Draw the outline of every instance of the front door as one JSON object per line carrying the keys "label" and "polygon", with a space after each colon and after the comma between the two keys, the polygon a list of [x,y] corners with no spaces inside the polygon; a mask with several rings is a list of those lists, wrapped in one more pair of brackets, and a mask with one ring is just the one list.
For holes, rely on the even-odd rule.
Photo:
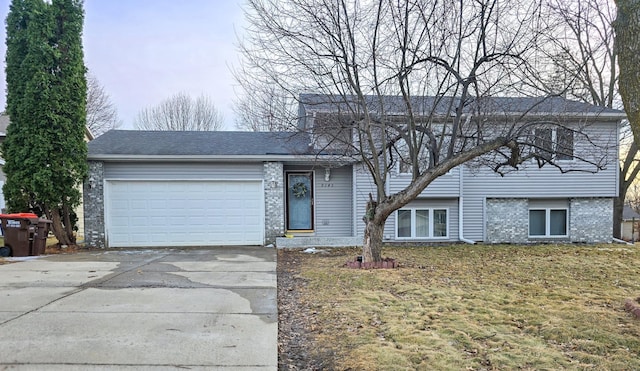
{"label": "front door", "polygon": [[313,220],[313,172],[291,172],[287,174],[287,230],[300,231],[313,231],[314,227]]}

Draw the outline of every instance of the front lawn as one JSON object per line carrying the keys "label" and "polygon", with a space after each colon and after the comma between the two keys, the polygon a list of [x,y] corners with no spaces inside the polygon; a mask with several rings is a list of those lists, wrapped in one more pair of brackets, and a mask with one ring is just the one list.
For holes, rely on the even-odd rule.
{"label": "front lawn", "polygon": [[355,249],[333,249],[327,254],[308,255],[298,251],[279,251],[279,261],[286,260],[299,279],[296,289],[299,302],[290,309],[306,319],[310,353],[317,357],[329,357],[330,368],[341,370],[478,369],[640,369],[640,321],[624,311],[624,299],[640,297],[640,251],[632,245],[597,245],[486,246],[482,245],[459,245],[435,247],[385,248],[382,255],[398,259],[401,269],[361,270],[344,268],[343,264],[361,252]]}

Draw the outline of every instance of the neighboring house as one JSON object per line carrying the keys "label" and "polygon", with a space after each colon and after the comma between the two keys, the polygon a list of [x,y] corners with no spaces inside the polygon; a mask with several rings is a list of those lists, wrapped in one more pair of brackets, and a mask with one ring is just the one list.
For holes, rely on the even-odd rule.
{"label": "neighboring house", "polygon": [[[3,171],[3,166],[4,168],[5,163],[4,159],[0,157],[0,212],[5,212],[6,204],[2,189],[6,180],[6,177]],[[10,122],[9,116],[4,114],[0,114],[0,143],[2,143],[6,137],[7,128]]]}
{"label": "neighboring house", "polygon": [[[299,246],[361,245],[364,226],[362,219],[369,193],[376,193],[371,178],[357,162],[316,151],[318,147],[329,148],[319,135],[299,133],[245,132],[200,132],[132,131],[112,130],[89,143],[89,177],[84,186],[86,243],[90,246],[106,247],[228,245],[258,245],[275,242],[278,247]],[[388,217],[383,238],[388,242],[457,242],[522,243],[547,241],[562,242],[612,242],[613,199],[617,191],[618,131],[623,112],[557,98],[538,102],[531,115],[561,115],[569,125],[580,122],[593,140],[601,142],[607,167],[598,172],[561,172],[553,166],[522,166],[521,170],[501,176],[488,169],[469,165],[459,166],[430,184],[419,197]],[[315,121],[336,111],[335,106],[318,104],[314,95],[302,96],[300,128],[318,127]],[[411,176],[398,166],[387,181],[388,192],[398,191],[410,182]],[[519,109],[536,101],[532,98],[504,98],[514,109],[504,114],[520,116]],[[578,137],[565,144],[578,154],[582,145]]]}
{"label": "neighboring house", "polygon": [[640,241],[640,214],[628,205],[625,205],[623,211],[623,219],[621,225],[621,236],[623,240],[630,241]]}
{"label": "neighboring house", "polygon": [[[4,196],[2,192],[2,188],[6,180],[6,177],[3,171],[3,169],[5,162],[3,158],[0,158],[0,212],[5,212],[6,204]],[[80,240],[84,234],[84,208],[81,203],[75,210],[78,219],[77,223],[79,239]],[[9,116],[5,114],[0,114],[0,144],[6,137],[7,128],[10,122]],[[87,126],[85,129],[85,141],[88,142],[94,139],[93,135]]]}

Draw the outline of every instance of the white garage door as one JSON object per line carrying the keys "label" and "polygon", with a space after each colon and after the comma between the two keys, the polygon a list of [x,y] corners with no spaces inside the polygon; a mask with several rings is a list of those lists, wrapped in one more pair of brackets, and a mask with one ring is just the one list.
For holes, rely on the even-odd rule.
{"label": "white garage door", "polygon": [[263,227],[264,213],[262,183],[258,181],[109,181],[107,185],[106,206],[108,244],[112,247],[240,245],[258,245],[263,243]]}

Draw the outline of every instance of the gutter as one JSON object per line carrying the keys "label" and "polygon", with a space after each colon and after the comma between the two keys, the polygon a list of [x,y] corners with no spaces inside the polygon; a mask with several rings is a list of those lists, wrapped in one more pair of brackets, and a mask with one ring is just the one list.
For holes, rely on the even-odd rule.
{"label": "gutter", "polygon": [[464,209],[463,185],[463,165],[460,165],[459,170],[458,168],[459,174],[459,226],[458,224],[459,232],[459,240],[466,243],[471,244],[476,244],[476,241],[471,240],[464,237],[463,233],[464,227],[464,222],[463,213]]}
{"label": "gutter", "polygon": [[88,160],[129,162],[127,161],[169,161],[173,162],[190,161],[215,161],[236,162],[259,161],[305,161],[328,162],[339,162],[350,163],[357,162],[353,159],[342,156],[324,155],[326,156],[310,155],[269,155],[271,154],[261,155],[138,155],[116,154],[89,154],[87,157]]}

